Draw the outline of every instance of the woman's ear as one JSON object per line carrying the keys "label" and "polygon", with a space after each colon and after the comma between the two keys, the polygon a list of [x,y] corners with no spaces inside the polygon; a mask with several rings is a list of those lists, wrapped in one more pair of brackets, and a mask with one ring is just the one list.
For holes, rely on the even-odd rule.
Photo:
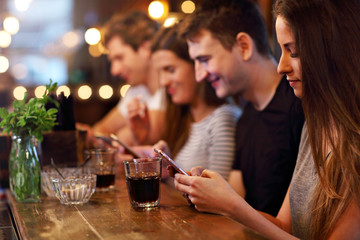
{"label": "woman's ear", "polygon": [[239,32],[236,36],[236,41],[235,45],[239,48],[238,49],[243,61],[247,61],[250,60],[254,53],[255,49],[255,45],[252,38],[248,34],[243,32]]}

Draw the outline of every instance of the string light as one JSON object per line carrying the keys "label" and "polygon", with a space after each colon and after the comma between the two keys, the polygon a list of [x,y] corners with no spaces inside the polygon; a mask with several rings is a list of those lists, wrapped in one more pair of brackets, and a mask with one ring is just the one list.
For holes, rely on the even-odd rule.
{"label": "string light", "polygon": [[92,90],[90,86],[86,85],[82,85],[84,86],[80,86],[78,90],[78,95],[80,99],[85,100],[89,99],[90,98],[92,94]]}
{"label": "string light", "polygon": [[100,87],[99,90],[99,96],[104,99],[108,99],[112,97],[113,93],[113,88],[111,86],[107,85],[104,85]]}
{"label": "string light", "polygon": [[190,0],[188,0],[184,1],[181,5],[181,8],[184,13],[189,14],[193,13],[195,10],[195,4],[194,2]]}
{"label": "string light", "polygon": [[3,73],[7,71],[9,67],[9,60],[4,56],[0,56],[0,73]]}
{"label": "string light", "polygon": [[46,87],[44,86],[39,86],[37,87],[36,87],[34,91],[34,95],[38,98],[42,98],[46,90]]}
{"label": "string light", "polygon": [[0,46],[1,48],[5,48],[9,47],[9,46],[11,43],[11,37],[10,33],[6,32],[8,31],[1,30],[0,33]]}
{"label": "string light", "polygon": [[19,30],[19,22],[17,18],[13,17],[8,17],[4,19],[3,24],[5,30],[9,33],[13,35],[17,33]]}
{"label": "string light", "polygon": [[14,88],[13,93],[14,98],[18,100],[23,100],[25,96],[25,94],[27,91],[28,90],[24,87],[22,86],[18,86]]}
{"label": "string light", "polygon": [[65,85],[61,86],[60,85],[56,91],[56,94],[59,95],[62,93],[60,92],[64,92],[64,96],[68,97],[69,96],[71,92],[69,87]]}
{"label": "string light", "polygon": [[92,28],[88,29],[85,33],[85,40],[89,45],[93,45],[98,44],[101,39],[101,34],[99,30],[95,28]]}

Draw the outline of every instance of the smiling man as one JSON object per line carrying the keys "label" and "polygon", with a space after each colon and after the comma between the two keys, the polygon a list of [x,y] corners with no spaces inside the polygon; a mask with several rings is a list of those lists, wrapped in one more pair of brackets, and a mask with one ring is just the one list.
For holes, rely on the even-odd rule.
{"label": "smiling man", "polygon": [[[102,40],[108,52],[108,58],[111,64],[111,75],[121,77],[125,82],[131,86],[124,98],[121,99],[118,105],[114,108],[91,128],[87,127],[90,136],[92,134],[108,135],[111,133],[117,133],[118,137],[128,144],[134,144],[136,141],[128,125],[128,104],[136,97],[140,96],[142,101],[146,106],[149,111],[148,113],[150,121],[156,122],[164,117],[163,104],[163,93],[159,90],[160,86],[156,72],[151,63],[151,41],[159,27],[158,23],[150,18],[143,12],[132,12],[126,15],[118,14],[113,16],[104,26]],[[155,139],[148,139],[150,143],[157,140],[157,129],[153,129],[151,136]],[[78,124],[81,128],[85,125]]]}
{"label": "smiling man", "polygon": [[[242,116],[237,124],[235,161],[229,180],[230,185],[254,208],[275,216],[278,212],[287,191],[295,164],[297,155],[301,132],[304,120],[300,101],[294,94],[285,77],[277,73],[277,63],[271,54],[267,38],[266,28],[263,20],[256,5],[249,1],[243,0],[213,1],[204,1],[202,8],[185,20],[182,26],[182,35],[187,39],[190,56],[195,62],[196,77],[197,81],[209,81],[215,89],[218,96],[224,98],[228,96],[239,96],[246,102]],[[187,183],[186,176],[180,176],[175,182],[179,190],[184,188]]]}

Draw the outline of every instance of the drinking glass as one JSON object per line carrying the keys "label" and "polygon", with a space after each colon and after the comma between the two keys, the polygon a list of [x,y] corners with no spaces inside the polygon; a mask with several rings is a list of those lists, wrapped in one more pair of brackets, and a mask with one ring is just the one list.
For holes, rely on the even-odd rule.
{"label": "drinking glass", "polygon": [[91,169],[92,173],[96,174],[97,178],[96,183],[96,191],[100,192],[107,191],[114,189],[115,181],[116,170],[115,157],[117,150],[109,148],[107,149],[93,149],[85,150],[84,155],[86,161],[90,161],[85,165]]}
{"label": "drinking glass", "polygon": [[152,158],[141,158],[135,159],[128,161],[124,161],[124,168],[126,180],[130,203],[134,209],[144,209],[158,207],[160,204],[160,184],[162,167],[161,162],[161,158],[157,157]]}

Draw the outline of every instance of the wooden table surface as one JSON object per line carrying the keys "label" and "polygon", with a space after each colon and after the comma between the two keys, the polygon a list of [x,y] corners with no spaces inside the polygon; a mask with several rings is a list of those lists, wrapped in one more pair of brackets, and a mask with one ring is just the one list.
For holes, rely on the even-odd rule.
{"label": "wooden table surface", "polygon": [[92,197],[89,202],[83,205],[71,206],[62,205],[57,198],[42,197],[41,203],[18,203],[7,190],[8,203],[10,207],[20,239],[127,239],[141,240],[156,239],[204,239],[208,240],[217,239],[264,239],[254,232],[234,220],[220,215],[201,213],[190,207],[179,192],[165,184],[161,183],[161,206],[155,210],[139,212],[131,208],[128,196],[124,177],[116,180],[116,191],[101,193],[96,192]]}

